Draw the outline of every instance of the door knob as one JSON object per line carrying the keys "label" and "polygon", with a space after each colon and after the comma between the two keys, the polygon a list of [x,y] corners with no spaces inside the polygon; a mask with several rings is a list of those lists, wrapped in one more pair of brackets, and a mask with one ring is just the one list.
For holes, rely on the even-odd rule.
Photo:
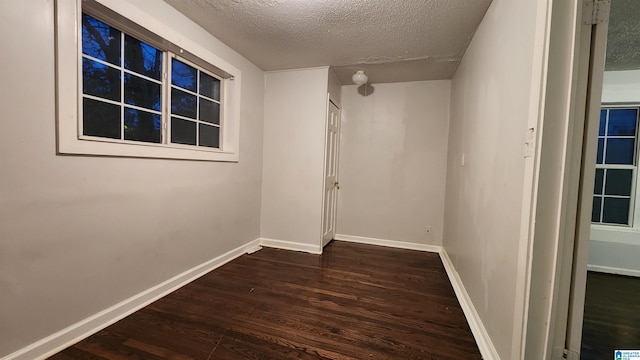
{"label": "door knob", "polygon": [[335,180],[334,185],[337,189],[341,188],[339,187],[339,183],[337,180],[336,182]]}

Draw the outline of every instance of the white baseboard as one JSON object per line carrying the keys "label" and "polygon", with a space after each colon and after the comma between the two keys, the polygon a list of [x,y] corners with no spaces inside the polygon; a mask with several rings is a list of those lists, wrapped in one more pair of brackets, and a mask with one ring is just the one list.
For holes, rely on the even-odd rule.
{"label": "white baseboard", "polygon": [[441,252],[441,246],[414,243],[382,239],[348,235],[340,234],[336,234],[334,237],[335,240],[358,243],[381,246],[405,249],[422,251],[431,252]]}
{"label": "white baseboard", "polygon": [[622,275],[637,277],[640,277],[640,270],[619,268],[605,266],[595,265],[587,265],[587,270],[591,271]]}
{"label": "white baseboard", "polygon": [[120,320],[136,311],[217,268],[231,261],[244,254],[249,249],[254,248],[260,243],[257,239],[190,269],[172,278],[133,296],[98,313],[53,334],[11,354],[5,356],[0,360],[23,360],[42,359],[52,355],[77,342]]}
{"label": "white baseboard", "polygon": [[258,243],[262,246],[276,248],[280,249],[298,251],[305,252],[313,254],[322,254],[322,248],[320,244],[316,245],[312,245],[304,243],[293,242],[289,241],[273,239],[265,238],[260,238]]}
{"label": "white baseboard", "polygon": [[501,360],[483,323],[472,302],[465,288],[446,251],[442,249],[440,256],[453,288],[478,346],[483,359],[488,360]]}

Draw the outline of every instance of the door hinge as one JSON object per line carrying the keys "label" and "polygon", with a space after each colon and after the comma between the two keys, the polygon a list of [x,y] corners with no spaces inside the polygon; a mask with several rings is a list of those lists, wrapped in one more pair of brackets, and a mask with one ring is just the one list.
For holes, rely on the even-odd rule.
{"label": "door hinge", "polygon": [[577,352],[567,349],[563,349],[563,358],[569,360],[580,360],[580,356],[579,352]]}
{"label": "door hinge", "polygon": [[608,22],[610,9],[610,0],[583,0],[583,25],[595,25]]}
{"label": "door hinge", "polygon": [[527,129],[525,134],[524,153],[524,158],[533,157],[535,153],[536,139],[536,135],[535,128],[532,127]]}
{"label": "door hinge", "polygon": [[564,348],[554,348],[552,352],[552,354],[551,359],[556,360],[580,360],[580,356],[579,352],[577,352]]}

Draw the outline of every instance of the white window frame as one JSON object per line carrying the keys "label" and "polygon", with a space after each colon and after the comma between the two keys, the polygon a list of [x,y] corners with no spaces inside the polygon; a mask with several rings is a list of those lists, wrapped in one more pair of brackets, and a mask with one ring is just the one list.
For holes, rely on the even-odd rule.
{"label": "white window frame", "polygon": [[[616,229],[621,230],[628,229],[626,230],[640,231],[640,191],[638,191],[638,174],[640,163],[640,120],[637,120],[636,128],[635,141],[634,165],[596,164],[596,169],[627,169],[633,171],[632,182],[632,186],[630,194],[629,219],[629,224],[624,224],[602,223],[598,222],[591,225],[592,229],[609,230]],[[638,115],[640,118],[640,104],[636,103],[602,103],[600,109],[619,109],[638,108]],[[606,153],[603,153],[603,160],[606,155]],[[601,212],[604,210],[601,206]],[[594,192],[593,196],[597,195]],[[604,193],[602,197],[604,200]]]}
{"label": "white window frame", "polygon": [[[238,162],[239,156],[241,74],[240,70],[225,61],[200,44],[196,43],[161,20],[154,18],[144,11],[126,2],[117,0],[56,0],[56,55],[57,135],[57,150],[59,154],[135,157]],[[174,144],[162,144],[126,141],[111,141],[107,139],[81,136],[82,83],[81,67],[82,61],[81,20],[83,2],[92,6],[102,6],[115,14],[151,32],[177,49],[173,51],[180,58],[190,60],[195,58],[222,71],[226,75],[225,80],[221,82],[221,128],[219,149]],[[128,29],[120,29],[126,33]],[[187,59],[186,54],[192,56]]]}

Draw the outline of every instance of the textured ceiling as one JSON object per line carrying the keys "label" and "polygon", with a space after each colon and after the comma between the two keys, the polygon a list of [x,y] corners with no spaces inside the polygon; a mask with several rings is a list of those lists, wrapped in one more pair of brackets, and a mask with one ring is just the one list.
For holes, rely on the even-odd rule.
{"label": "textured ceiling", "polygon": [[331,65],[343,83],[351,83],[350,77],[356,69],[366,70],[371,82],[388,82],[451,78],[491,0],[164,0],[232,48],[239,52],[265,71]]}
{"label": "textured ceiling", "polygon": [[606,54],[606,70],[631,70],[640,69],[640,1],[636,0],[611,0],[611,7]]}

